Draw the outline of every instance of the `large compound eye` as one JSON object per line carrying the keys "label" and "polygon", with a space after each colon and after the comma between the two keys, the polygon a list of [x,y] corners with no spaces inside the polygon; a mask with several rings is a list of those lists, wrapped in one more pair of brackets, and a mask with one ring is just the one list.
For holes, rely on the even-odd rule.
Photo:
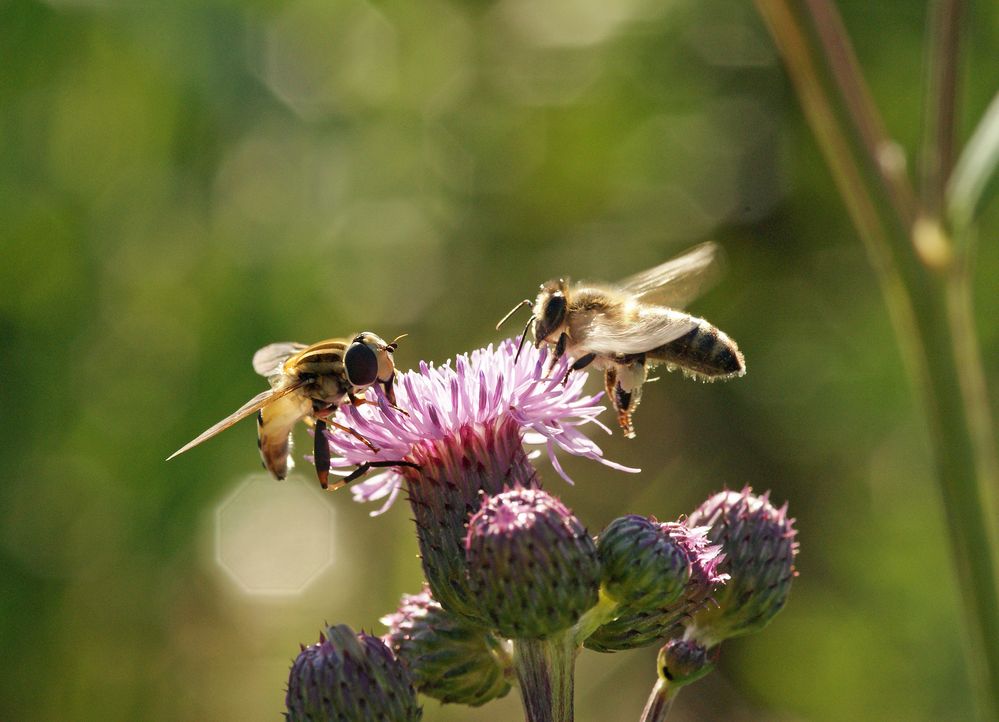
{"label": "large compound eye", "polygon": [[344,356],[344,366],[349,382],[355,386],[369,386],[376,381],[378,374],[378,359],[376,353],[366,344],[355,342],[349,346]]}
{"label": "large compound eye", "polygon": [[543,309],[543,326],[550,333],[562,325],[566,312],[567,306],[565,296],[560,293],[556,293],[549,298]]}

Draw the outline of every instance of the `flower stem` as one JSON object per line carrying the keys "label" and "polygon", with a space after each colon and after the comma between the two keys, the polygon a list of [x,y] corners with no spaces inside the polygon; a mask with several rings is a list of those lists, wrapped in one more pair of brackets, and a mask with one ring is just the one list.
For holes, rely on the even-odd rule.
{"label": "flower stem", "polygon": [[660,678],[653,688],[639,722],[664,722],[667,718],[679,688],[669,685],[667,681]]}
{"label": "flower stem", "polygon": [[573,722],[573,692],[574,664],[577,647],[570,629],[544,640],[528,639],[514,639],[514,662],[527,722]]}
{"label": "flower stem", "polygon": [[597,604],[586,612],[583,615],[574,627],[574,639],[576,644],[580,645],[602,625],[611,620],[619,609],[619,604],[606,594],[602,585],[599,592],[599,600]]}
{"label": "flower stem", "polygon": [[922,201],[925,213],[936,218],[940,217],[944,205],[945,185],[953,167],[956,118],[957,75],[958,55],[963,4],[960,0],[935,0],[931,4],[927,38],[927,84],[924,138],[922,164]]}

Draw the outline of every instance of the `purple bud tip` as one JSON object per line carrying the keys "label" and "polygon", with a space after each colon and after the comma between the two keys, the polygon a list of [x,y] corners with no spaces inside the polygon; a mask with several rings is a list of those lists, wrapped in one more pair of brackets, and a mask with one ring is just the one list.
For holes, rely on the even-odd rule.
{"label": "purple bud tip", "polygon": [[727,638],[757,631],[767,625],[785,604],[795,575],[794,559],[798,552],[794,522],[787,514],[787,504],[777,509],[769,500],[769,492],[760,496],[754,495],[748,486],[740,492],[724,491],[709,498],[688,518],[688,526],[702,525],[708,528],[707,535],[711,541],[721,546],[725,556],[717,568],[731,577],[723,589],[715,596],[717,606],[705,608],[696,615],[692,626],[693,636],[711,646]]}
{"label": "purple bud tip", "polygon": [[381,619],[390,628],[383,640],[412,672],[417,691],[446,703],[456,703],[477,706],[506,695],[510,689],[508,678],[508,660],[503,641],[498,639],[488,630],[472,624],[446,611],[432,597],[426,586],[420,594],[403,596],[398,611]]}
{"label": "purple bud tip", "polygon": [[595,545],[580,522],[561,501],[542,490],[517,488],[490,497],[469,522],[466,543],[469,582],[482,614],[505,637],[541,639],[570,627],[598,600],[600,565]]}
{"label": "purple bud tip", "polygon": [[409,673],[381,640],[361,632],[356,634],[346,625],[329,627],[325,635],[321,634],[318,644],[303,648],[290,669],[286,698],[286,718],[291,722],[312,722],[316,720],[384,720],[388,722],[418,722],[423,715]]}

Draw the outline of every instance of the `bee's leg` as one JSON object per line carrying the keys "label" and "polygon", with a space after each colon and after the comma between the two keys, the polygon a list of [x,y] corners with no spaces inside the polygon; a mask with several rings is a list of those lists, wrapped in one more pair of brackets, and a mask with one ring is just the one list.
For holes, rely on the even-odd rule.
{"label": "bee's leg", "polygon": [[355,430],[349,427],[332,421],[328,419],[325,419],[325,423],[332,427],[348,433],[363,443],[373,452],[377,453],[380,450],[372,442]]}
{"label": "bee's leg", "polygon": [[618,413],[618,421],[626,438],[635,438],[635,432],[632,420],[632,416],[639,403],[641,396],[641,388],[646,376],[646,371],[644,359],[634,361],[630,364],[613,366],[606,371],[605,378],[605,386],[607,394]]}
{"label": "bee's leg", "polygon": [[590,353],[581,357],[574,362],[566,372],[562,380],[562,385],[565,386],[572,372],[585,368],[591,364],[596,358],[596,353]]}
{"label": "bee's leg", "polygon": [[412,462],[401,460],[398,461],[387,460],[383,461],[375,461],[365,462],[361,464],[350,474],[334,483],[329,489],[336,490],[365,475],[370,469],[375,468],[400,467],[401,466],[418,469],[422,468],[417,464]]}
{"label": "bee's leg", "polygon": [[328,441],[325,436],[326,424],[322,419],[315,420],[314,445],[314,459],[317,476],[323,489],[328,489],[328,480],[330,469],[330,450]]}
{"label": "bee's leg", "polygon": [[563,332],[556,343],[546,372],[546,378],[550,373],[558,362],[565,353],[568,341],[568,335]]}

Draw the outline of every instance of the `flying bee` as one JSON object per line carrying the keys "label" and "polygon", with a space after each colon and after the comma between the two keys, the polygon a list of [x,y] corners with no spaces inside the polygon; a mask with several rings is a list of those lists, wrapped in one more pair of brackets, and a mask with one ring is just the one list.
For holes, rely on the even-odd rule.
{"label": "flying bee", "polygon": [[[255,396],[236,411],[207,430],[172,454],[169,460],[227,429],[243,419],[255,414],[257,418],[258,446],[264,467],[278,480],[284,479],[293,465],[290,455],[293,428],[301,419],[315,428],[314,451],[316,472],[323,489],[329,488],[330,454],[324,431],[329,426],[351,434],[374,451],[379,451],[370,441],[356,431],[329,418],[345,401],[355,405],[372,402],[362,396],[367,388],[380,384],[389,402],[395,407],[393,354],[401,335],[389,344],[373,333],[364,332],[351,339],[330,339],[307,346],[299,343],[276,343],[263,347],[254,354],[252,364],[255,371],[269,380],[271,388]],[[362,464],[352,473],[332,486],[336,489],[359,477],[372,467],[416,466],[407,461],[373,461]]]}
{"label": "flying bee", "polygon": [[[606,393],[618,414],[618,421],[627,439],[635,436],[632,416],[640,401],[642,388],[649,369],[662,364],[669,370],[680,370],[687,376],[706,382],[742,376],[746,370],[744,358],[733,340],[709,322],[678,310],[694,299],[719,275],[721,248],[708,241],[673,259],[615,284],[571,283],[563,279],[542,284],[520,342],[522,348],[528,331],[532,329],[536,348],[544,343],[553,349],[550,369],[565,353],[574,359],[563,381],[574,371],[593,365],[604,372]],[[533,305],[529,298],[516,306],[497,325],[497,329],[520,307]]]}

